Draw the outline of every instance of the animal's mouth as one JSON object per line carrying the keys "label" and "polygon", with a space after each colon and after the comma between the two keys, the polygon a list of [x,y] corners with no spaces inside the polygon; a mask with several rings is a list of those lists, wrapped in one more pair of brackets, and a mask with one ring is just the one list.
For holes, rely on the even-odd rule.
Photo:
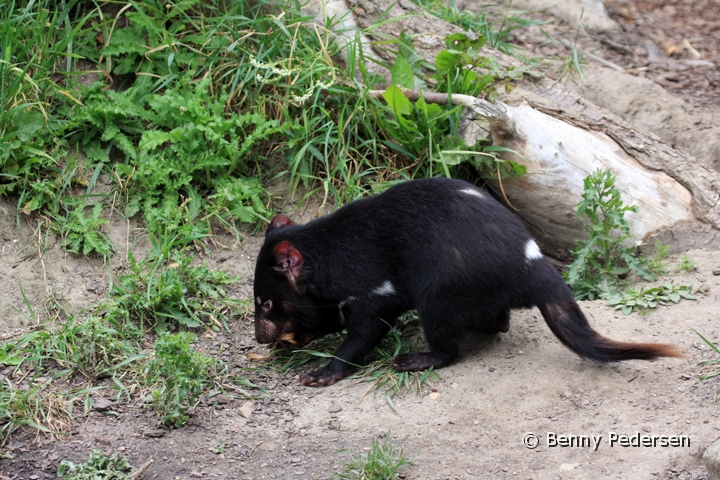
{"label": "animal's mouth", "polygon": [[288,332],[280,335],[276,340],[272,348],[280,348],[290,346],[298,347],[302,348],[313,340],[318,337],[315,334],[307,333],[296,334],[295,332]]}

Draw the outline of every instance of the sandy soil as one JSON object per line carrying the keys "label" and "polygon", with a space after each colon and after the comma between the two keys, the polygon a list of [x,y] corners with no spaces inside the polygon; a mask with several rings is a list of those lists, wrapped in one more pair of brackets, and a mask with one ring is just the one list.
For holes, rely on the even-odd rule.
{"label": "sandy soil", "polygon": [[[676,343],[688,356],[684,359],[599,366],[577,358],[553,337],[537,310],[515,312],[509,333],[469,339],[460,362],[437,372],[440,376],[418,394],[406,393],[395,398],[393,411],[382,396],[364,395],[369,385],[347,380],[320,390],[299,385],[297,371],[287,375],[262,375],[256,379],[270,394],[258,403],[249,419],[238,414],[244,399],[234,399],[213,409],[200,407],[186,427],[173,431],[158,428],[156,414],[131,404],[113,405],[105,412],[93,411],[73,427],[72,434],[60,442],[16,434],[3,450],[13,458],[0,460],[0,479],[53,479],[61,458],[84,462],[92,448],[124,455],[137,467],[152,459],[144,478],[323,479],[375,439],[388,435],[403,446],[415,463],[402,469],[404,479],[520,478],[524,479],[657,478],[704,479],[707,475],[700,457],[706,447],[720,436],[718,380],[699,381],[699,361],[717,357],[692,329],[720,343],[717,315],[720,305],[720,277],[712,273],[720,267],[720,252],[690,251],[697,270],[669,278],[677,283],[692,283],[698,299],[655,310],[646,314],[621,315],[602,301],[581,303],[593,327],[616,340]],[[27,330],[31,325],[19,286],[38,312],[51,292],[76,310],[97,303],[107,291],[110,271],[123,268],[126,249],[144,250],[148,239],[137,233],[134,224],[115,215],[107,231],[118,250],[111,262],[65,255],[54,236],[34,233],[34,225],[23,220],[18,232],[14,203],[0,199],[0,336],[7,338]],[[198,259],[242,277],[231,293],[239,298],[250,298],[254,259],[263,238],[249,236],[241,243]],[[202,348],[238,369],[248,366],[247,351],[264,351],[255,345],[250,321],[238,318],[229,334],[201,337]],[[718,105],[716,77],[708,76],[706,105],[700,105],[689,73],[685,91],[667,93],[683,105],[693,100],[693,111],[703,115]],[[609,442],[612,436],[683,436],[686,446],[633,447]],[[651,3],[627,0],[611,11],[644,12],[667,15],[667,8],[653,10]],[[599,446],[551,446],[553,434],[565,440],[600,437]],[[627,28],[624,15],[613,15],[624,24],[626,40],[642,47],[645,30]],[[720,4],[706,1],[704,19],[720,18]],[[662,26],[689,25],[683,17],[669,17]],[[523,444],[528,434],[536,434],[540,445],[530,449]],[[221,454],[212,451],[223,443],[228,444]],[[41,258],[38,243],[48,244]],[[665,110],[654,113],[663,117],[674,113]],[[685,12],[679,3],[671,13]],[[684,108],[667,101],[666,108]],[[230,238],[219,243],[234,245]]]}

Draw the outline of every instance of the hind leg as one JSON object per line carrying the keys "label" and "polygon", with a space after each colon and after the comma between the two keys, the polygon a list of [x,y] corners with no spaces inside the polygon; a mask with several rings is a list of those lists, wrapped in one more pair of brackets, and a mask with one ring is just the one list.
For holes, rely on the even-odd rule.
{"label": "hind leg", "polygon": [[430,352],[413,352],[396,356],[392,363],[397,371],[422,371],[431,367],[441,368],[454,362],[458,356],[458,347],[459,341],[462,336],[462,323],[458,318],[453,318],[446,308],[434,308],[428,305],[417,308],[426,340],[430,348]]}

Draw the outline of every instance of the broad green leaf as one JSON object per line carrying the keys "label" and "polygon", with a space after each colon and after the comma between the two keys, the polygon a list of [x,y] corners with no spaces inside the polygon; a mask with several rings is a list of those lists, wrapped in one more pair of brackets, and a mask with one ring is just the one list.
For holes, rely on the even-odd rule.
{"label": "broad green leaf", "polygon": [[383,97],[406,135],[417,130],[417,129],[413,122],[408,120],[406,117],[412,113],[413,109],[412,104],[397,86],[392,85],[383,93]]}
{"label": "broad green leaf", "polygon": [[440,76],[444,76],[451,72],[460,65],[461,54],[457,52],[455,53],[451,52],[447,50],[442,50],[436,57],[436,62],[437,74]]}
{"label": "broad green leaf", "polygon": [[415,87],[413,78],[414,76],[412,69],[406,58],[402,55],[398,54],[390,70],[392,77],[392,84],[401,86],[408,89],[412,89]]}

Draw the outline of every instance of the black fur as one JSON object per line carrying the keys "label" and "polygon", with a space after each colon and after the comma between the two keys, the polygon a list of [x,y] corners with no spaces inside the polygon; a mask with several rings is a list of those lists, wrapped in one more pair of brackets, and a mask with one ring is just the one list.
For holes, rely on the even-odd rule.
{"label": "black fur", "polygon": [[390,324],[402,313],[416,307],[430,351],[398,355],[393,364],[402,371],[444,367],[457,359],[459,344],[466,331],[507,332],[510,309],[538,306],[554,334],[568,347],[583,357],[602,362],[680,355],[669,345],[619,343],[605,338],[592,330],[565,282],[553,266],[541,256],[528,232],[510,212],[485,192],[463,181],[444,179],[425,179],[401,183],[376,196],[356,201],[333,213],[304,225],[295,225],[284,216],[277,216],[270,225],[257,260],[255,276],[256,337],[259,342],[268,343],[286,339],[301,346],[322,335],[347,328],[347,337],[328,366],[301,378],[305,385],[320,386],[332,384],[352,371],[388,331]]}

